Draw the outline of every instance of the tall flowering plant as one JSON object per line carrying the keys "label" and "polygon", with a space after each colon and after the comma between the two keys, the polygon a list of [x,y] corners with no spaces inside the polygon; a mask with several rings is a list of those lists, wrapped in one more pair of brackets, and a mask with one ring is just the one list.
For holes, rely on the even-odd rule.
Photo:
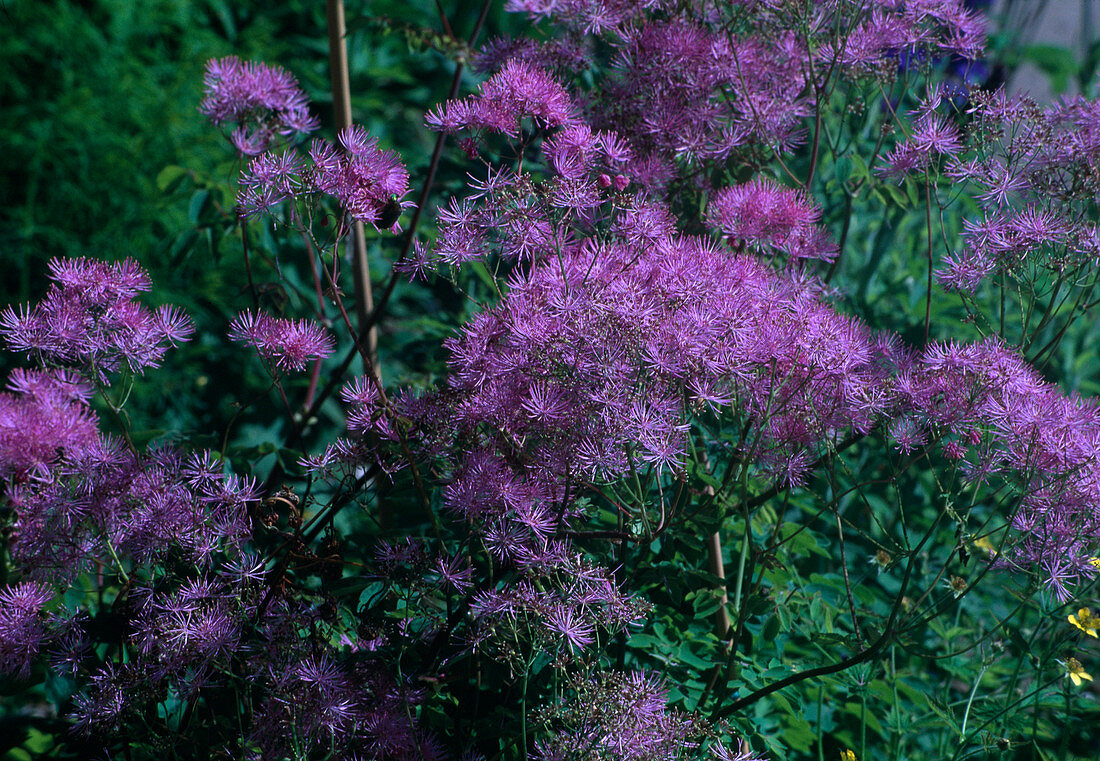
{"label": "tall flowering plant", "polygon": [[[281,68],[229,58],[209,62],[201,112],[221,127],[242,159],[235,222],[284,234],[263,275],[244,251],[254,301],[226,326],[229,337],[255,354],[285,421],[274,467],[234,457],[226,431],[220,448],[141,441],[125,416],[126,390],[194,329],[179,309],[141,305],[149,278],[135,262],[55,261],[44,300],[0,313],[0,334],[32,366],[13,372],[0,402],[0,457],[10,573],[0,597],[0,670],[14,683],[41,686],[52,742],[83,753],[271,758],[711,759],[1048,757],[1094,746],[1095,581],[1100,571],[1100,409],[1053,373],[1096,302],[1095,103],[1080,97],[1050,107],[948,83],[944,69],[982,56],[985,22],[958,0],[760,0],[727,4],[515,1],[507,7],[534,20],[537,35],[488,41],[474,58],[484,82],[425,114],[439,145],[423,178],[358,125],[326,142],[297,82]],[[385,323],[399,279],[452,291],[471,305],[442,344],[443,377],[388,380],[363,331]],[[367,325],[352,321],[342,248],[356,221],[372,225],[393,266]],[[263,309],[261,276],[300,290],[295,254],[314,283],[310,318],[284,317]],[[470,171],[454,197],[433,200],[433,177],[446,149]],[[345,429],[330,436],[320,415],[340,396]]]}

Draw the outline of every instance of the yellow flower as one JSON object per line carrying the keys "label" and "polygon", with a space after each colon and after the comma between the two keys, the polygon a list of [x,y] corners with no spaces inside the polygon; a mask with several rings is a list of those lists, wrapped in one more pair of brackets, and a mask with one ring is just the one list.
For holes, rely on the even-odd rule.
{"label": "yellow flower", "polygon": [[840,752],[840,761],[857,761],[857,757],[853,750],[850,749],[846,749]]}
{"label": "yellow flower", "polygon": [[1085,681],[1093,681],[1093,677],[1084,670],[1083,666],[1076,658],[1069,657],[1065,663],[1067,674],[1075,687],[1079,687]]}
{"label": "yellow flower", "polygon": [[1091,612],[1089,608],[1082,608],[1077,611],[1076,615],[1072,614],[1068,615],[1068,621],[1073,625],[1090,636],[1095,638],[1099,638],[1097,632],[1100,627],[1100,616],[1094,616]]}
{"label": "yellow flower", "polygon": [[1100,568],[1100,557],[1091,557],[1087,562],[1094,567]]}

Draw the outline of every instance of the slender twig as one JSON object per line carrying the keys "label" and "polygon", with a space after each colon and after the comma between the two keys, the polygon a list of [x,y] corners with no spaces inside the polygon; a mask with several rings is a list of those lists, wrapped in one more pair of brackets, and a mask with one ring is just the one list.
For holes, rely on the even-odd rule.
{"label": "slender twig", "polygon": [[838,537],[838,543],[842,572],[853,628],[857,643],[862,646],[863,642],[863,636],[860,627],[847,565],[844,534],[839,510],[835,514]]}
{"label": "slender twig", "polygon": [[931,183],[926,179],[925,185],[926,193],[926,220],[928,240],[927,259],[928,268],[926,290],[926,310],[924,324],[924,345],[927,346],[929,340],[931,316],[931,305],[934,264],[933,257],[933,241],[931,207]]}

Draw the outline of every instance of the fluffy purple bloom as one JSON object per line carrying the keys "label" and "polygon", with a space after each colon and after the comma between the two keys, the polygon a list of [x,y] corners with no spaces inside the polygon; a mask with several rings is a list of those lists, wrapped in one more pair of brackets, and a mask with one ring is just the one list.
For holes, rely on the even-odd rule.
{"label": "fluffy purple bloom", "polygon": [[899,178],[926,171],[932,166],[933,159],[938,156],[949,156],[959,153],[963,147],[962,139],[956,126],[945,117],[933,111],[941,96],[937,91],[930,101],[922,102],[921,108],[914,112],[918,117],[908,139],[896,146],[884,159],[884,165],[877,170],[885,176]]}
{"label": "fluffy purple bloom", "polygon": [[965,187],[982,209],[979,215],[964,221],[963,247],[949,253],[937,274],[945,288],[973,294],[981,283],[997,272],[1028,280],[1036,267],[1058,278],[1093,266],[1100,252],[1095,226],[1084,211],[1095,200],[1097,171],[1100,166],[1100,109],[1083,98],[1070,98],[1044,109],[1024,96],[1010,97],[1002,93],[977,93],[972,97],[973,134],[980,138],[946,161],[945,173],[958,187]]}
{"label": "fluffy purple bloom", "polygon": [[269,212],[284,201],[294,198],[303,191],[303,174],[305,166],[299,154],[288,151],[281,154],[268,152],[254,158],[240,176],[241,189],[238,198],[241,213],[246,217]]}
{"label": "fluffy purple bloom", "polygon": [[24,679],[29,675],[32,665],[46,635],[42,608],[55,597],[51,589],[38,582],[24,582],[0,590],[0,675]]}
{"label": "fluffy purple bloom", "polygon": [[953,445],[954,456],[965,455],[964,467],[971,482],[978,483],[996,478],[1020,479],[1021,502],[1010,519],[1020,538],[1006,555],[1016,566],[1040,576],[1061,600],[1066,598],[1071,587],[1096,577],[1097,569],[1088,562],[1100,546],[1100,409],[1095,402],[1065,395],[1045,381],[1014,352],[996,339],[974,344],[932,344],[910,371],[897,378],[899,398],[914,414],[894,424],[890,430],[900,443],[918,444],[926,440],[926,433],[962,432],[964,436]]}
{"label": "fluffy purple bloom", "polygon": [[134,372],[141,372],[145,367],[158,365],[168,347],[188,339],[194,329],[189,318],[175,307],[165,306],[151,311],[132,299],[150,287],[147,272],[132,260],[110,263],[80,258],[50,260],[50,272],[54,284],[37,306],[23,306],[18,312],[9,306],[0,313],[0,332],[13,350],[33,352],[47,361],[83,365],[101,382],[106,382],[106,374],[115,371],[124,363]]}
{"label": "fluffy purple bloom", "polygon": [[260,356],[269,361],[278,369],[284,371],[302,371],[306,366],[307,362],[329,356],[334,350],[334,340],[328,331],[309,320],[294,320],[275,318],[261,312],[244,311],[230,325],[229,336],[232,340],[250,345],[256,349]]}
{"label": "fluffy purple bloom", "polygon": [[[380,149],[376,139],[359,126],[353,125],[340,133],[339,139],[343,152],[325,140],[314,140],[308,151],[312,162],[311,189],[335,197],[351,218],[380,227],[397,229],[397,216],[401,209],[400,199],[408,192],[408,173],[398,155],[392,151]],[[392,220],[385,218],[390,214],[394,215]]]}
{"label": "fluffy purple bloom", "polygon": [[268,758],[284,757],[306,749],[330,755],[335,748],[343,758],[389,758],[405,761],[420,759],[442,761],[446,757],[437,741],[417,726],[414,716],[423,697],[421,692],[406,683],[398,683],[380,668],[366,664],[354,667],[337,661],[329,655],[296,651],[288,654],[285,663],[275,663],[260,677],[270,684],[267,697],[258,706],[249,735]]}
{"label": "fluffy purple bloom", "polygon": [[164,665],[159,676],[188,669],[205,669],[221,658],[229,656],[237,650],[242,628],[250,615],[234,587],[207,579],[200,579],[187,583],[170,593],[154,594],[151,589],[144,595],[135,623],[135,644],[146,657]]}
{"label": "fluffy purple bloom", "polygon": [[231,121],[242,125],[233,133],[232,142],[242,154],[258,155],[268,149],[277,135],[305,134],[317,129],[318,121],[309,114],[307,98],[294,78],[280,67],[254,62],[243,62],[233,56],[208,61],[204,78],[205,95],[199,110],[217,126]]}
{"label": "fluffy purple bloom", "polygon": [[[708,736],[708,728],[701,719],[666,707],[668,689],[659,676],[640,672],[605,672],[588,681],[578,676],[571,681],[567,698],[547,709],[546,721],[551,734],[536,743],[535,757],[541,761],[560,761],[580,757],[619,759],[623,761],[655,761],[683,756],[699,748],[703,739]],[[751,761],[746,743],[739,748],[738,754],[712,752],[714,759]]]}
{"label": "fluffy purple bloom", "polygon": [[579,651],[594,641],[594,630],[591,625],[576,615],[575,611],[568,605],[561,605],[551,610],[546,620],[546,624],[549,629],[562,637],[571,652]]}
{"label": "fluffy purple bloom", "polygon": [[590,34],[600,34],[619,30],[622,26],[643,16],[646,11],[658,11],[674,5],[666,0],[647,0],[643,2],[631,2],[627,0],[508,0],[505,6],[508,11],[525,13],[533,19],[551,18],[570,29]]}
{"label": "fluffy purple bloom", "polygon": [[500,71],[480,86],[478,93],[463,100],[451,101],[428,114],[426,121],[430,128],[452,134],[463,129],[477,129],[502,133],[513,138],[518,137],[522,120],[530,117],[539,127],[550,128],[564,125],[575,121],[575,107],[565,89],[545,72],[522,61],[510,59]]}
{"label": "fluffy purple bloom", "polygon": [[70,579],[98,560],[114,567],[113,555],[129,555],[140,561],[153,559],[172,549],[202,565],[221,547],[235,547],[250,534],[247,506],[258,499],[254,483],[220,475],[201,487],[191,486],[184,475],[185,459],[174,450],[154,450],[142,458],[106,439],[52,464],[50,481],[10,485],[7,495],[16,513],[11,542],[11,553],[26,574],[53,580]]}
{"label": "fluffy purple bloom", "polygon": [[108,661],[105,665],[94,672],[88,684],[81,693],[74,696],[72,717],[75,731],[89,735],[120,730],[126,711],[134,706],[136,696],[140,694],[141,674],[135,674],[132,668],[121,667],[116,669],[112,661]]}
{"label": "fluffy purple bloom", "polygon": [[885,59],[905,60],[927,55],[939,57],[954,54],[970,60],[980,58],[986,42],[983,16],[967,8],[964,0],[898,0],[875,5],[869,13],[854,14],[853,24],[841,42],[833,49],[826,48],[820,52],[823,57],[838,57],[846,66],[869,67]]}
{"label": "fluffy purple bloom", "polygon": [[957,128],[942,115],[934,114],[927,114],[919,119],[909,139],[916,149],[926,154],[952,155],[960,151],[962,147],[961,139]]}
{"label": "fluffy purple bloom", "polygon": [[827,233],[816,224],[820,217],[820,208],[801,191],[784,188],[769,180],[757,179],[742,185],[722,189],[716,193],[709,206],[708,213],[711,222],[731,238],[785,253],[794,258],[814,258],[829,261],[836,256],[836,247],[831,242]]}
{"label": "fluffy purple bloom", "polygon": [[753,751],[751,746],[745,739],[739,739],[735,747],[719,744],[713,744],[708,748],[714,761],[767,761],[764,757]]}
{"label": "fluffy purple bloom", "polygon": [[408,193],[408,173],[397,154],[378,147],[377,140],[356,124],[339,133],[340,148],[323,139],[315,139],[308,150],[309,164],[297,151],[266,152],[254,158],[241,174],[241,189],[238,196],[239,213],[246,218],[271,212],[283,202],[307,197],[311,194],[322,194],[334,197],[348,217],[382,228],[399,230],[398,218],[405,205],[400,199]]}
{"label": "fluffy purple bloom", "polygon": [[66,455],[72,456],[95,445],[98,440],[97,418],[86,403],[93,393],[90,385],[71,371],[61,369],[47,370],[17,370],[13,371],[8,381],[8,391],[0,393],[0,478],[7,478],[19,482],[36,477],[44,478],[53,464]]}

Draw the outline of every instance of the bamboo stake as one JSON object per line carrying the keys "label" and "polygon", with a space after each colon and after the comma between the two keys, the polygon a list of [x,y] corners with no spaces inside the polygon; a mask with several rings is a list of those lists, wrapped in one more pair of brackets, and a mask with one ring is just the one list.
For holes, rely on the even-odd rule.
{"label": "bamboo stake", "polygon": [[[337,132],[351,126],[350,80],[346,44],[346,26],[343,0],[326,0],[326,9],[329,49],[331,84]],[[362,222],[355,221],[352,230],[353,273],[355,292],[355,311],[361,334],[365,331],[366,348],[376,377],[381,383],[381,371],[377,356],[377,334],[375,326],[369,322],[373,308],[373,299],[369,266],[366,251],[364,226]]]}

